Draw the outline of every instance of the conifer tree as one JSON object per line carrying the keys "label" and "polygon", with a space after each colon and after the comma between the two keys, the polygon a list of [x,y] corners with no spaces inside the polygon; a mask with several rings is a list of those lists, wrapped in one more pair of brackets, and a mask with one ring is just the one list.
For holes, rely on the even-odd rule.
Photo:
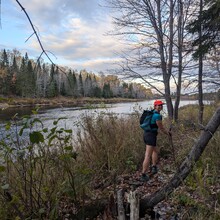
{"label": "conifer tree", "polygon": [[14,56],[12,65],[10,69],[11,75],[12,77],[10,85],[10,90],[12,94],[16,94],[16,77],[18,73],[18,67],[16,59],[16,57]]}
{"label": "conifer tree", "polygon": [[10,90],[10,82],[12,79],[11,75],[10,77],[9,64],[8,58],[5,48],[2,53],[0,64],[0,79],[1,93],[5,95],[8,95]]}
{"label": "conifer tree", "polygon": [[27,69],[26,68],[26,64],[25,59],[26,58],[22,57],[21,65],[17,75],[16,82],[16,94],[19,96],[25,97],[25,85],[26,87],[25,79],[26,81],[25,77]]}
{"label": "conifer tree", "polygon": [[50,80],[47,91],[47,95],[49,98],[54,97],[56,97],[58,94],[58,88],[55,76],[55,71],[53,63],[51,66],[50,73]]}
{"label": "conifer tree", "polygon": [[103,87],[103,97],[106,98],[111,98],[112,96],[112,92],[110,88],[110,84],[109,83],[105,83]]}
{"label": "conifer tree", "polygon": [[78,87],[76,75],[74,71],[72,72],[73,78],[73,96],[76,97],[78,96]]}
{"label": "conifer tree", "polygon": [[34,97],[36,94],[36,80],[35,73],[33,69],[32,62],[29,60],[27,64],[26,81],[25,79],[26,85],[26,97]]}
{"label": "conifer tree", "polygon": [[79,87],[78,88],[79,92],[79,96],[85,97],[84,96],[84,87],[83,82],[82,75],[80,72],[79,77],[79,85],[78,83]]}

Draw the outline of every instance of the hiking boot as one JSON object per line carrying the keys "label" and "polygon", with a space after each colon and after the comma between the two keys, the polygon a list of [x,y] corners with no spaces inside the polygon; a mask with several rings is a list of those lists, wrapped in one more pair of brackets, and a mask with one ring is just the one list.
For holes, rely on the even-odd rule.
{"label": "hiking boot", "polygon": [[157,166],[152,166],[151,168],[151,172],[152,174],[156,174],[158,171]]}
{"label": "hiking boot", "polygon": [[150,180],[149,176],[146,174],[142,174],[142,177],[141,175],[140,179],[142,182],[146,182]]}

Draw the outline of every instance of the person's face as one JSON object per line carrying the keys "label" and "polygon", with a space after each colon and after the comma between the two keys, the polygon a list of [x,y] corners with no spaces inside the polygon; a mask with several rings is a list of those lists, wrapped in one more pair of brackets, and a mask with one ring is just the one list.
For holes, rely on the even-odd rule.
{"label": "person's face", "polygon": [[155,108],[157,111],[161,111],[163,109],[163,105],[156,105]]}

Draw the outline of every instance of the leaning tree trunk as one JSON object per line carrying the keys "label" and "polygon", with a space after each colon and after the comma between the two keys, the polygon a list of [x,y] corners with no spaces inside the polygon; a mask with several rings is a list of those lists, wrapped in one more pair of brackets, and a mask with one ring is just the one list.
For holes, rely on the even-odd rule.
{"label": "leaning tree trunk", "polygon": [[200,157],[209,141],[212,137],[215,132],[218,128],[220,124],[220,107],[219,107],[205,128],[204,131],[201,132],[200,136],[197,141],[194,145],[191,151],[178,169],[176,173],[172,179],[163,188],[151,195],[140,201],[141,209],[141,210],[145,210],[145,209],[154,207],[157,204],[166,198],[173,190],[179,186],[188,175],[191,171],[193,167]]}

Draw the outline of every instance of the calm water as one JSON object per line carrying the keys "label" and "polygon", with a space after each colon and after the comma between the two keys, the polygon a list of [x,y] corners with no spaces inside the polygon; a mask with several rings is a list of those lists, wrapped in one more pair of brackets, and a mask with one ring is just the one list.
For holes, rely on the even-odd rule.
{"label": "calm water", "polygon": [[[53,121],[59,118],[63,118],[64,117],[68,119],[64,120],[61,120],[59,125],[68,129],[72,129],[76,123],[80,122],[80,118],[87,114],[95,114],[100,112],[109,113],[114,113],[122,115],[130,114],[135,111],[140,111],[140,113],[143,109],[152,108],[154,100],[149,100],[147,101],[137,102],[121,103],[111,104],[107,104],[103,106],[99,105],[93,105],[93,108],[73,107],[64,107],[56,108],[40,109],[38,115],[32,115],[31,112],[32,109],[24,107],[20,108],[11,108],[3,110],[0,110],[0,128],[1,134],[3,132],[5,123],[11,119],[16,113],[19,118],[25,115],[31,115],[31,117],[38,117],[43,122],[44,126],[49,128],[53,125]],[[197,104],[197,101],[185,100],[180,102],[180,107],[185,105],[192,104]],[[165,104],[163,111],[165,115],[167,110],[167,109]]]}

